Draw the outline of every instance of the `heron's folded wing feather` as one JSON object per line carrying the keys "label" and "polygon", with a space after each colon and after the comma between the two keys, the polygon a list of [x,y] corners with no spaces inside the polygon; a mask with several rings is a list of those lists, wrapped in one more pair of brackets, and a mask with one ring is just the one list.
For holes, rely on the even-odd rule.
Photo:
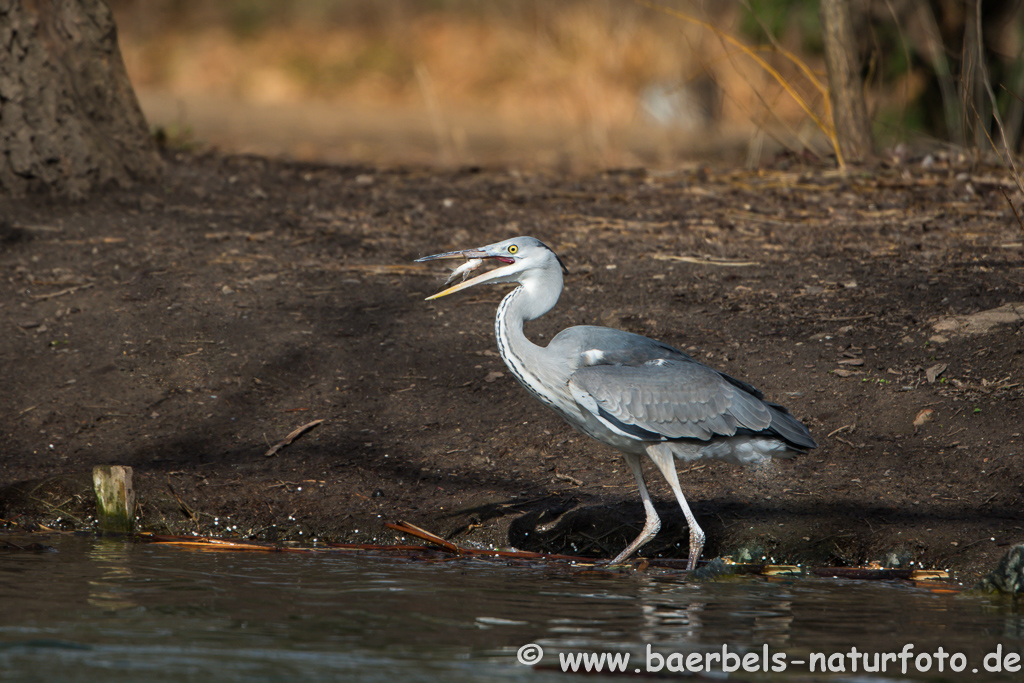
{"label": "heron's folded wing feather", "polygon": [[[564,330],[553,338],[552,343],[578,344],[581,350],[582,365],[590,366],[601,365],[621,365],[638,366],[648,361],[658,359],[689,362],[698,365],[703,365],[686,353],[668,344],[639,335],[610,328],[594,326],[574,326]],[[734,386],[758,399],[764,399],[763,393],[754,386],[704,366]]]}
{"label": "heron's folded wing feather", "polygon": [[695,438],[705,440],[715,435],[731,436],[741,427],[757,433],[766,429],[773,423],[769,405],[731,383],[714,370],[694,362],[659,359],[635,366],[601,365],[580,368],[570,377],[569,386],[579,405],[600,417],[601,410],[619,422],[667,438]]}

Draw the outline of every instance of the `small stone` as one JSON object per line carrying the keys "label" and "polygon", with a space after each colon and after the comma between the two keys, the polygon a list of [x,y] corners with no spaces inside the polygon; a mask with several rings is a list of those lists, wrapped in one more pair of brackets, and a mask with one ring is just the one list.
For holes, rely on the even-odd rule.
{"label": "small stone", "polygon": [[915,418],[913,424],[916,433],[917,429],[933,419],[935,412],[933,409],[928,408],[920,411]]}
{"label": "small stone", "polygon": [[929,384],[934,384],[936,380],[947,368],[947,364],[941,363],[931,367],[926,370],[926,378]]}

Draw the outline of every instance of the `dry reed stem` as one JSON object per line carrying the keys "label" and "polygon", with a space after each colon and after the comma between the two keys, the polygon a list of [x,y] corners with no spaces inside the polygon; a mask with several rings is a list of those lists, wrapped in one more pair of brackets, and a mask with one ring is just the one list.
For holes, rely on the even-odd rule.
{"label": "dry reed stem", "polygon": [[[839,147],[838,138],[835,129],[830,105],[825,105],[827,119],[818,116],[806,101],[785,77],[758,54],[756,48],[752,48],[731,35],[709,23],[680,11],[662,6],[648,0],[633,0],[638,4],[699,26],[715,34],[722,40],[731,44],[755,62],[777,82],[801,108],[830,141],[840,166],[845,168],[845,162]],[[828,102],[827,90],[805,63],[789,51],[779,52],[792,62],[806,75],[813,85],[825,93],[825,102]]]}

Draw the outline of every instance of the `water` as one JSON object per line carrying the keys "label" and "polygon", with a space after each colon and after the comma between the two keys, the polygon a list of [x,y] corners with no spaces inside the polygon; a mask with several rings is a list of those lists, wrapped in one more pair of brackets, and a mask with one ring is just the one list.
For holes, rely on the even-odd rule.
{"label": "water", "polygon": [[[900,660],[887,663],[886,673],[851,672],[850,647],[870,653],[898,652],[908,643],[913,645],[907,674],[922,680],[1020,680],[1021,673],[986,673],[983,658],[1001,644],[1003,657],[1023,650],[1024,622],[1011,601],[964,594],[945,594],[902,584],[842,580],[741,578],[709,583],[688,583],[669,573],[649,572],[603,578],[574,574],[567,569],[504,566],[486,561],[426,562],[367,555],[206,552],[117,540],[55,535],[37,540],[54,547],[57,552],[0,551],[0,681],[18,681],[548,681],[570,681],[560,671],[559,653],[629,653],[628,673],[647,669],[647,648],[667,659],[660,675],[680,679],[668,666],[723,649],[738,655],[787,657],[785,673],[735,672],[735,680],[821,680],[793,660],[808,660],[812,651],[843,659],[846,671],[829,680],[901,680]],[[935,653],[940,645],[947,653],[963,653],[965,672],[951,674],[947,658],[941,675],[933,656],[929,673],[915,673],[916,655]],[[529,642],[542,646],[544,653],[541,671],[518,663],[517,651]]]}

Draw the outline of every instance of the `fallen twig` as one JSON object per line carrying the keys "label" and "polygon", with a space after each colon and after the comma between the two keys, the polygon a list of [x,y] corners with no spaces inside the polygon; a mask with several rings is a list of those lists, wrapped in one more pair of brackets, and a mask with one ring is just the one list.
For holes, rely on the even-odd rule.
{"label": "fallen twig", "polygon": [[583,486],[584,482],[577,478],[570,475],[558,473],[556,472],[554,476],[556,479],[566,481],[573,484],[577,486]]}
{"label": "fallen twig", "polygon": [[385,527],[417,537],[439,546],[449,552],[457,555],[466,556],[496,557],[520,559],[565,560],[585,564],[593,564],[599,561],[592,558],[555,554],[550,554],[526,551],[508,551],[473,549],[458,546],[428,531],[404,521],[396,523],[385,523]]}
{"label": "fallen twig", "polygon": [[316,419],[297,428],[287,435],[284,439],[273,446],[265,453],[265,457],[269,457],[274,455],[280,450],[291,443],[302,434],[322,423],[324,419]]}
{"label": "fallen twig", "polygon": [[180,509],[189,517],[194,524],[198,524],[199,520],[197,515],[181,498],[176,492],[168,480],[167,487],[179,505]]}
{"label": "fallen twig", "polygon": [[651,254],[651,257],[657,260],[667,260],[706,265],[725,267],[739,267],[758,266],[762,263],[755,261],[744,261],[714,258],[709,256],[705,257],[682,256],[667,254]]}
{"label": "fallen twig", "polygon": [[459,555],[466,554],[464,550],[458,546],[432,533],[405,521],[400,521],[396,523],[385,522],[385,527],[416,537],[434,544],[454,554]]}
{"label": "fallen twig", "polygon": [[94,283],[86,283],[88,284],[77,285],[52,293],[37,295],[29,295],[30,298],[36,300],[46,300],[57,297],[76,292],[77,291],[90,288],[94,286]]}
{"label": "fallen twig", "polygon": [[828,434],[826,438],[830,438],[839,433],[848,430],[851,434],[854,430],[857,424],[850,424],[839,427]]}

